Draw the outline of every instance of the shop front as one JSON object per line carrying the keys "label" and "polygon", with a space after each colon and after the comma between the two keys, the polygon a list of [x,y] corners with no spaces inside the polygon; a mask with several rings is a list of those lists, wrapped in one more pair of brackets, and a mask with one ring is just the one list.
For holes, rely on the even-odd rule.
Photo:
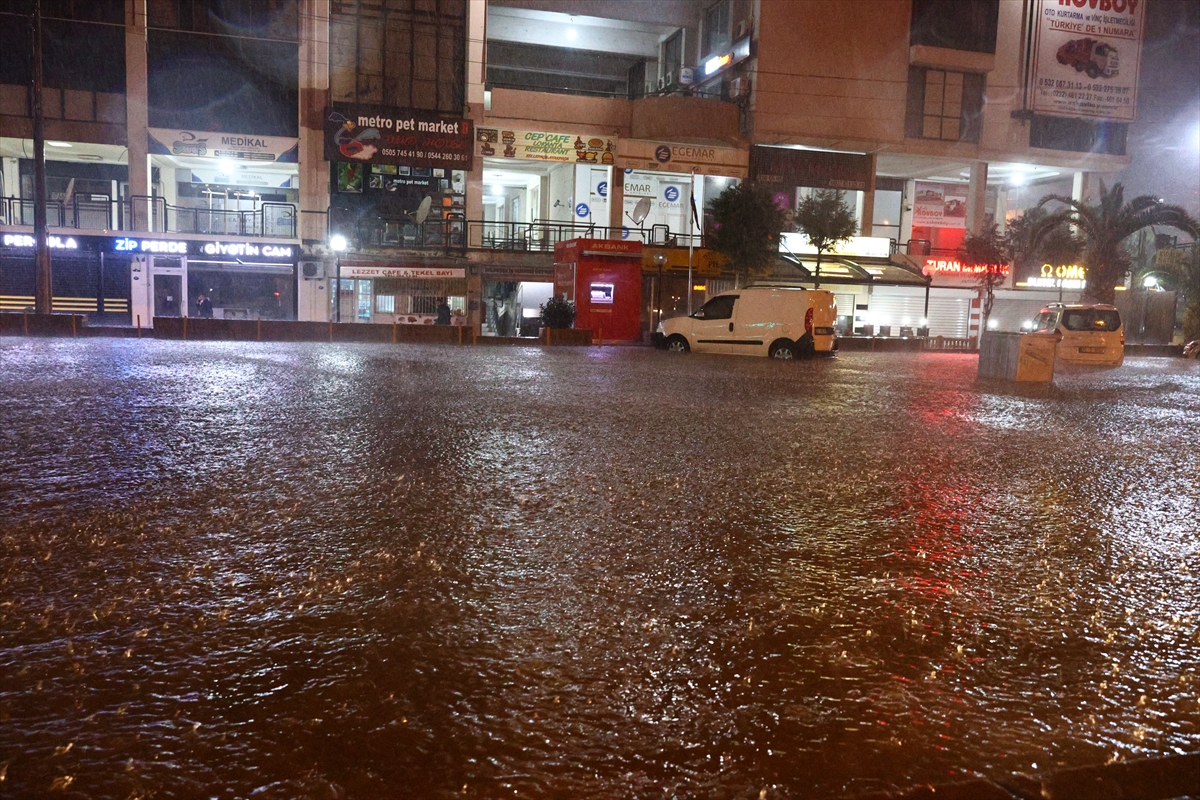
{"label": "shop front", "polygon": [[[465,325],[467,288],[466,267],[459,265],[419,265],[382,260],[341,259],[337,264],[331,282],[331,319],[335,321],[386,324],[440,324]],[[332,297],[340,298],[333,304]]]}
{"label": "shop front", "polygon": [[299,200],[298,139],[294,138],[217,132],[150,128],[148,134],[154,193],[161,201],[150,212],[155,215],[165,215],[165,219],[152,221],[154,229],[174,232],[238,236],[296,237],[296,210]]}
{"label": "shop front", "polygon": [[748,151],[724,146],[685,144],[629,139],[619,141],[617,163],[623,174],[622,238],[663,246],[687,236],[701,236],[704,226],[703,213],[706,203],[748,175]]}
{"label": "shop front", "polygon": [[[127,262],[113,254],[107,237],[76,235],[60,231],[49,235],[48,240],[51,255],[52,277],[52,307],[54,312],[87,314],[92,322],[99,324],[125,325],[130,323],[130,274]],[[34,239],[33,234],[7,231],[0,234],[0,311],[33,311],[35,290]]]}
{"label": "shop front", "polygon": [[[609,223],[609,202],[612,173],[618,145],[615,137],[572,132],[526,131],[493,126],[476,128],[475,156],[483,160],[483,226],[479,232],[472,232],[471,247],[530,250],[551,250],[557,241],[593,227],[607,227]],[[550,231],[564,231],[563,237]]]}
{"label": "shop front", "polygon": [[471,120],[416,109],[354,104],[337,104],[325,109],[324,153],[331,170],[331,204],[328,234],[343,236],[358,251],[394,248],[419,249],[465,248],[466,175],[473,165],[473,128]]}
{"label": "shop front", "polygon": [[756,145],[751,149],[750,172],[753,180],[773,190],[776,204],[782,208],[795,210],[802,199],[816,190],[826,189],[839,191],[844,201],[854,211],[859,230],[870,232],[874,221],[875,167],[874,157],[866,154],[776,146]]}
{"label": "shop front", "polygon": [[150,238],[122,236],[108,238],[105,245],[114,261],[127,267],[131,286],[131,309],[135,324],[152,328],[152,317],[185,317],[208,316],[224,319],[296,320],[296,261],[299,249],[293,242],[250,241],[229,239]]}

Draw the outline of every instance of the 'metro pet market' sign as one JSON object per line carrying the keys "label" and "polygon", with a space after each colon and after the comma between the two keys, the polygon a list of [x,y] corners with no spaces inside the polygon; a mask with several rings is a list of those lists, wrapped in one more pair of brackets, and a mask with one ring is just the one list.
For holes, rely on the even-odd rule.
{"label": "'metro pet market' sign", "polygon": [[358,163],[389,164],[471,170],[474,152],[472,124],[470,120],[429,111],[353,104],[336,104],[325,109],[324,134],[324,154],[327,161]]}

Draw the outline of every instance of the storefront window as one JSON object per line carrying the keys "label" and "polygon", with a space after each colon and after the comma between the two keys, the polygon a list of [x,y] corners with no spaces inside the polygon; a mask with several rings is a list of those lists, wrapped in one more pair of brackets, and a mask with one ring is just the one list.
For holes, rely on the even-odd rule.
{"label": "storefront window", "polygon": [[369,322],[371,319],[371,280],[359,280],[357,283],[357,314],[359,321]]}
{"label": "storefront window", "polygon": [[293,298],[293,280],[291,275],[262,272],[202,268],[190,263],[187,274],[189,314],[195,314],[194,308],[199,295],[204,293],[212,304],[213,317],[221,319],[296,319]]}

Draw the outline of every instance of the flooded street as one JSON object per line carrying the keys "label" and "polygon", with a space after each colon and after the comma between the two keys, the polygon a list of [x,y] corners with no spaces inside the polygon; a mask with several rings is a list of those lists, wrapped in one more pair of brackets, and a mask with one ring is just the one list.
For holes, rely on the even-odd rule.
{"label": "flooded street", "polygon": [[0,755],[6,796],[282,798],[815,798],[979,774],[990,778],[1200,748],[1200,363],[1131,357],[1120,370],[1062,373],[1050,388],[975,382],[975,356],[858,353],[794,364],[616,348],[518,348],[8,339],[0,339]]}

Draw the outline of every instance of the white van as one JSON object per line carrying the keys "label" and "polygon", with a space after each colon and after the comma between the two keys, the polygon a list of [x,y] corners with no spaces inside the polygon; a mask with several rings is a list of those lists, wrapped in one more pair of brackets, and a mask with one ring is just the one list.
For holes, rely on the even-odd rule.
{"label": "white van", "polygon": [[1108,366],[1119,366],[1123,363],[1124,351],[1124,334],[1123,325],[1119,311],[1111,305],[1087,305],[1052,303],[1041,310],[1034,322],[1033,332],[1058,334],[1059,340],[1057,359],[1065,363]]}
{"label": "white van", "polygon": [[691,316],[668,319],[659,324],[657,339],[670,351],[753,355],[787,359],[816,354],[831,354],[836,348],[836,304],[832,293],[824,290],[808,290],[797,287],[753,287],[717,294]]}

